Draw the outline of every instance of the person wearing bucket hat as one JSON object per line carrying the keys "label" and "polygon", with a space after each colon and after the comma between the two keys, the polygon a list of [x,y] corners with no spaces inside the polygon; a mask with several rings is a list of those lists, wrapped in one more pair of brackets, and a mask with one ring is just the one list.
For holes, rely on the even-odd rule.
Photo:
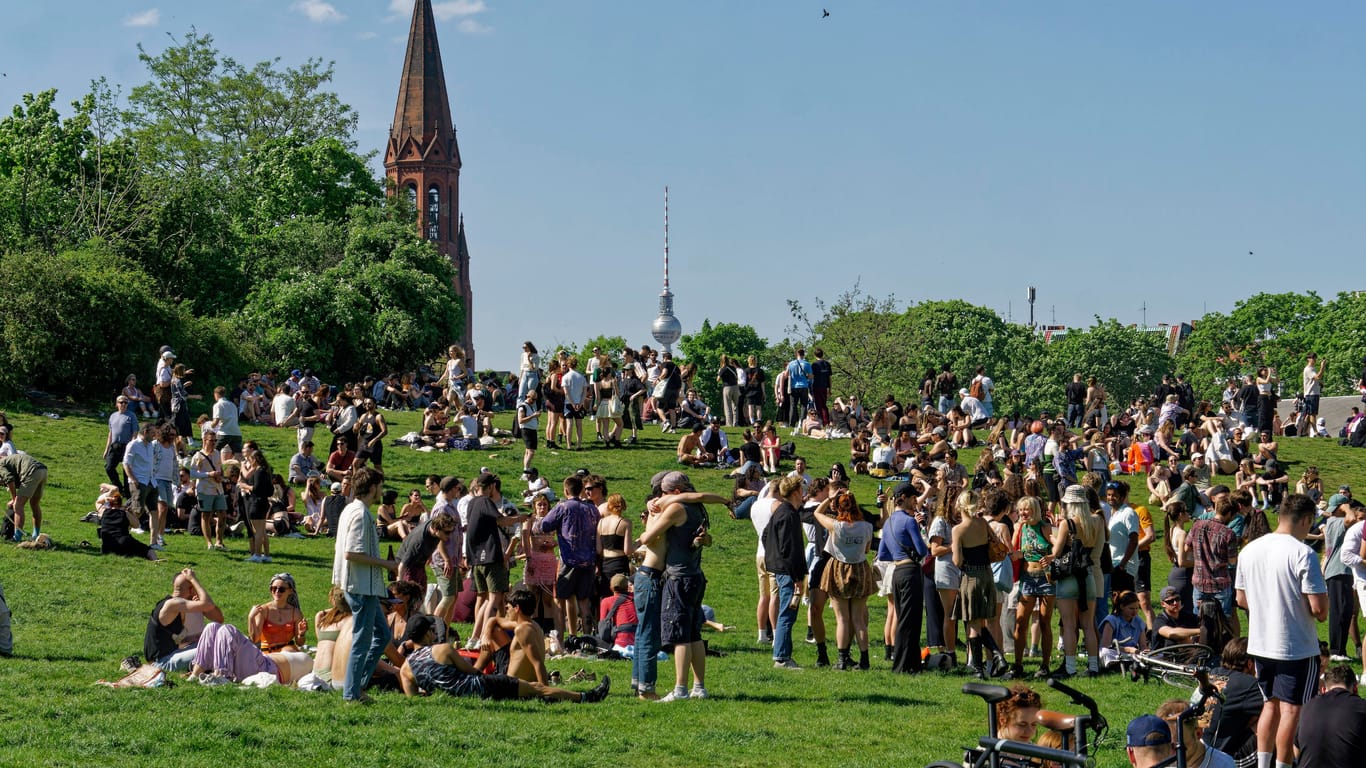
{"label": "person wearing bucket hat", "polygon": [[1054,530],[1053,554],[1055,561],[1069,559],[1073,562],[1072,572],[1055,574],[1056,603],[1060,616],[1064,658],[1063,667],[1056,671],[1059,677],[1069,677],[1077,674],[1077,650],[1078,634],[1083,633],[1088,656],[1088,675],[1098,674],[1098,641],[1091,609],[1100,569],[1095,553],[1107,534],[1103,518],[1091,513],[1086,489],[1080,485],[1070,485],[1061,495],[1064,518]]}

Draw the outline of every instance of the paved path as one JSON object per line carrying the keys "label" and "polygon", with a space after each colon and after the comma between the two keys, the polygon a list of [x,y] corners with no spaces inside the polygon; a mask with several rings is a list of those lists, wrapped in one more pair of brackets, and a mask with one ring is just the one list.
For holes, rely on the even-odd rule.
{"label": "paved path", "polygon": [[[1363,407],[1361,396],[1343,396],[1341,397],[1326,397],[1321,399],[1320,404],[1319,415],[1325,419],[1327,428],[1331,436],[1336,438],[1339,432],[1345,424],[1353,407]],[[1294,403],[1293,397],[1281,400],[1278,404],[1278,411],[1283,419],[1288,417],[1293,409]]]}

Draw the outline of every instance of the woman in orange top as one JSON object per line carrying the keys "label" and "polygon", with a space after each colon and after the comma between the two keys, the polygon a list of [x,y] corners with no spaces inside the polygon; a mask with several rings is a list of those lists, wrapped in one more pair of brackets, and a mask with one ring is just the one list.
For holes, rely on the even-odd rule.
{"label": "woman in orange top", "polygon": [[299,605],[294,578],[289,573],[281,573],[272,577],[270,583],[271,601],[252,607],[248,617],[248,638],[264,651],[297,650],[302,647],[308,625]]}

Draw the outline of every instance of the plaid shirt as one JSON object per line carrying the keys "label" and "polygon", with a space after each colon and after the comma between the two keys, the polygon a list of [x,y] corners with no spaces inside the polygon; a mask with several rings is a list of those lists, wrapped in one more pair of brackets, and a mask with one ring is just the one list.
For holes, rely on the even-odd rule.
{"label": "plaid shirt", "polygon": [[1230,571],[1230,561],[1237,555],[1236,536],[1227,525],[1215,519],[1205,519],[1194,522],[1188,537],[1194,553],[1193,586],[1203,592],[1219,592],[1233,586]]}

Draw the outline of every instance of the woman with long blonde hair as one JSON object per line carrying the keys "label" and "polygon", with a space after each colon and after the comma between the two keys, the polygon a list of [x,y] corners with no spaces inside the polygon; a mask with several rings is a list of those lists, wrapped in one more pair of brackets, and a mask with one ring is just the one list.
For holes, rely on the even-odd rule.
{"label": "woman with long blonde hair", "polygon": [[1064,667],[1057,672],[1059,677],[1070,677],[1077,673],[1076,663],[1078,632],[1084,633],[1088,657],[1088,675],[1098,674],[1097,641],[1094,622],[1090,617],[1090,607],[1094,604],[1092,568],[1094,564],[1093,553],[1105,538],[1105,525],[1102,518],[1092,514],[1085,490],[1080,484],[1068,487],[1062,498],[1062,517],[1054,533],[1053,560],[1072,560],[1074,567],[1071,574],[1055,574],[1056,601],[1061,617],[1064,659]]}

